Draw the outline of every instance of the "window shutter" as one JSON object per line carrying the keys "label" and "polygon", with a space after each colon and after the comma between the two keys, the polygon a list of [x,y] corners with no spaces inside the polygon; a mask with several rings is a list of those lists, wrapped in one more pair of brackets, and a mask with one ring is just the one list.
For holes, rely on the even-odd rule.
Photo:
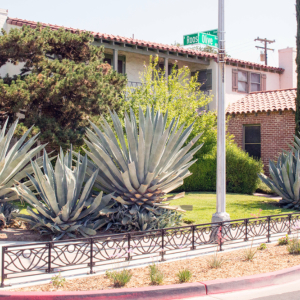
{"label": "window shutter", "polygon": [[251,72],[248,72],[247,75],[247,93],[250,93],[252,91],[251,88]]}
{"label": "window shutter", "polygon": [[208,90],[212,90],[212,69],[207,69],[206,72],[207,78],[206,85],[206,89]]}
{"label": "window shutter", "polygon": [[236,69],[232,69],[232,91],[238,91],[238,70]]}
{"label": "window shutter", "polygon": [[262,74],[261,77],[261,91],[266,91],[266,74]]}

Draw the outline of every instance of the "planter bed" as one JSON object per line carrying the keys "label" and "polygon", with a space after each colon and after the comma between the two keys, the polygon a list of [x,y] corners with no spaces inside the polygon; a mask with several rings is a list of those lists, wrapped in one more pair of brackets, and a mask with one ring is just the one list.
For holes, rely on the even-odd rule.
{"label": "planter bed", "polygon": [[[300,265],[300,255],[290,255],[285,246],[272,245],[268,244],[266,250],[258,250],[252,262],[247,261],[243,258],[244,250],[240,250],[226,253],[219,252],[218,254],[226,260],[220,269],[212,269],[208,267],[206,260],[208,256],[173,262],[159,264],[160,269],[164,274],[164,285],[170,285],[179,283],[176,275],[180,269],[187,268],[191,271],[193,275],[189,283],[200,282],[211,280],[246,276],[276,271],[295,266]],[[83,291],[113,289],[114,288],[111,281],[104,275],[96,275],[78,279],[67,279],[64,286],[58,289],[51,284],[47,284],[35,286],[26,287],[18,289],[11,289],[11,291]],[[150,286],[149,269],[145,267],[141,268],[132,269],[132,276],[131,280],[126,286],[126,288],[143,287]],[[117,264],[113,267],[118,268]]]}

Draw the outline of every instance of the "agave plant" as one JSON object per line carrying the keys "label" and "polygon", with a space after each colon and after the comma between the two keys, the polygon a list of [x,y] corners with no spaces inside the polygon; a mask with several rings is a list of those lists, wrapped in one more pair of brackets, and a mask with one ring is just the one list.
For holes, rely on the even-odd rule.
{"label": "agave plant", "polygon": [[287,154],[283,153],[280,155],[276,164],[271,160],[269,164],[269,170],[272,180],[263,174],[259,175],[260,179],[271,189],[280,196],[283,198],[280,203],[285,205],[284,208],[289,208],[300,209],[300,151],[295,151],[295,153],[291,152]]}
{"label": "agave plant", "polygon": [[130,110],[130,117],[125,113],[125,135],[120,121],[116,113],[111,113],[111,117],[114,125],[114,131],[105,120],[102,121],[102,132],[95,124],[91,123],[95,133],[88,129],[86,134],[89,139],[85,141],[91,151],[85,150],[88,155],[99,168],[99,174],[97,182],[102,190],[108,193],[115,192],[114,199],[123,204],[127,205],[131,205],[135,204],[149,208],[158,206],[171,209],[165,201],[179,198],[184,196],[184,192],[174,196],[166,197],[166,194],[183,184],[183,179],[191,175],[188,169],[196,160],[192,160],[194,154],[201,148],[202,144],[189,151],[198,140],[201,134],[192,139],[187,145],[184,145],[192,130],[192,125],[188,126],[184,131],[184,124],[177,130],[179,120],[172,119],[168,127],[167,122],[168,112],[164,115],[158,111],[156,113],[148,107],[144,116],[142,109],[139,110],[139,126],[132,110]]}
{"label": "agave plant", "polygon": [[87,155],[82,159],[78,156],[76,167],[72,167],[72,150],[64,156],[62,149],[60,154],[57,158],[55,168],[53,168],[46,152],[44,150],[43,161],[43,173],[35,161],[32,162],[32,167],[34,171],[34,176],[27,174],[37,193],[33,193],[26,185],[20,183],[16,187],[19,194],[30,206],[26,208],[29,215],[16,215],[18,219],[25,221],[32,225],[32,229],[36,229],[40,230],[41,234],[54,234],[54,240],[59,239],[66,234],[71,237],[75,237],[74,232],[78,232],[85,236],[96,234],[96,230],[103,226],[107,223],[107,218],[100,215],[102,209],[107,209],[114,205],[115,201],[111,200],[111,195],[102,196],[104,192],[94,195],[92,189],[99,170],[96,170],[86,182],[84,182],[87,166]]}
{"label": "agave plant", "polygon": [[[5,134],[7,126],[8,118],[0,132],[0,202],[16,200],[18,199],[18,195],[14,192],[12,188],[16,181],[20,181],[21,179],[25,178],[27,173],[31,174],[33,171],[31,165],[28,165],[31,159],[45,147],[45,145],[41,145],[31,149],[34,144],[36,143],[38,134],[29,139],[26,143],[24,143],[30,132],[32,128],[31,128],[12,146],[12,141],[13,135],[18,123],[18,120],[15,121],[9,129],[6,135]],[[37,160],[38,165],[41,161]]]}
{"label": "agave plant", "polygon": [[160,208],[153,208],[150,210],[142,206],[136,205],[129,206],[118,203],[115,208],[105,211],[106,214],[110,216],[110,221],[107,226],[107,228],[117,232],[140,231],[150,230],[155,229],[159,229],[169,227],[179,226],[182,221],[182,215],[177,212],[177,211]]}
{"label": "agave plant", "polygon": [[5,226],[10,223],[12,217],[12,213],[15,209],[14,206],[9,203],[5,202],[4,203],[0,203],[0,229],[1,229]]}

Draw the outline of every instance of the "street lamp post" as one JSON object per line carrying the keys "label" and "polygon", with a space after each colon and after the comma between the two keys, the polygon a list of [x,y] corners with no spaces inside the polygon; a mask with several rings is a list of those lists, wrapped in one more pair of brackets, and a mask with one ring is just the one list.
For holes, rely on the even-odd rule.
{"label": "street lamp post", "polygon": [[219,0],[218,15],[218,40],[219,44],[218,57],[218,83],[217,118],[217,202],[216,213],[212,217],[212,222],[218,222],[227,221],[231,219],[228,213],[226,213],[226,150],[225,143],[226,139],[225,126],[225,106],[224,83],[225,51],[225,42],[224,19],[224,0]]}

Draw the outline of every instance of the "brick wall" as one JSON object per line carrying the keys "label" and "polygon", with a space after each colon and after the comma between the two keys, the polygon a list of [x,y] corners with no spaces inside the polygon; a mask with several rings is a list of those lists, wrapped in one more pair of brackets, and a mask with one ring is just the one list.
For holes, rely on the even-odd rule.
{"label": "brick wall", "polygon": [[289,110],[290,111],[283,111],[281,115],[278,111],[267,113],[238,114],[234,116],[228,116],[228,132],[234,135],[234,139],[239,147],[243,148],[243,124],[261,124],[261,156],[264,166],[265,174],[269,174],[268,168],[269,164],[269,159],[275,160],[282,149],[289,150],[287,144],[291,144],[295,130],[295,116],[293,111]]}

